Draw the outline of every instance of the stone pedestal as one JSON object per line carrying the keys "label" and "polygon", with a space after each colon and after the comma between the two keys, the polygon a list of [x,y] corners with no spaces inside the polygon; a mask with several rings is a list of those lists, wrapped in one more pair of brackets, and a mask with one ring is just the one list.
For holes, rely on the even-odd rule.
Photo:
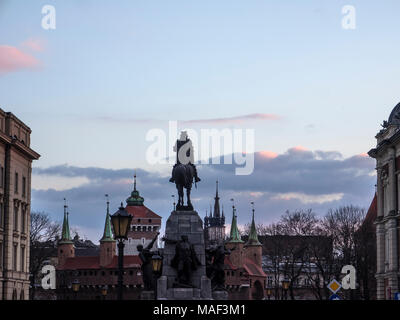
{"label": "stone pedestal", "polygon": [[213,291],[212,294],[212,298],[215,300],[228,300],[228,292],[226,291]]}
{"label": "stone pedestal", "polygon": [[155,300],[155,292],[153,291],[142,291],[140,296],[140,300]]}
{"label": "stone pedestal", "polygon": [[193,246],[197,256],[201,263],[196,270],[193,271],[191,282],[194,288],[177,288],[173,286],[177,281],[177,271],[171,266],[171,262],[175,255],[175,244],[171,244],[166,242],[163,251],[163,267],[162,276],[158,279],[157,288],[157,299],[162,300],[168,299],[175,300],[210,299],[212,299],[211,292],[211,281],[206,277],[205,254],[205,249],[203,223],[197,212],[193,210],[191,211],[173,211],[168,219],[166,223],[165,238],[177,241],[181,240],[181,235],[186,235],[189,241]]}

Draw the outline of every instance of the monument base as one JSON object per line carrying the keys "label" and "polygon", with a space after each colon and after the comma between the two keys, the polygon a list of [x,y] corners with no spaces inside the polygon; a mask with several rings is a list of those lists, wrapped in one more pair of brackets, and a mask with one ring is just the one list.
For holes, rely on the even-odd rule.
{"label": "monument base", "polygon": [[157,288],[157,299],[160,300],[212,300],[211,291],[210,289],[211,285],[211,281],[207,277],[203,276],[201,280],[201,288],[167,288],[167,279],[164,275],[158,279]]}
{"label": "monument base", "polygon": [[228,300],[228,292],[226,291],[213,291],[212,294],[212,298],[215,300]]}
{"label": "monument base", "polygon": [[155,300],[155,292],[153,291],[142,291],[140,295],[140,300]]}
{"label": "monument base", "polygon": [[[196,300],[201,299],[208,300],[212,300],[211,289],[211,281],[206,276],[206,266],[203,223],[197,212],[193,210],[177,210],[172,212],[166,223],[165,234],[165,239],[168,239],[163,250],[163,264],[162,275],[157,282],[157,300]],[[199,265],[191,270],[190,281],[188,286],[176,285],[179,281],[176,268],[171,265],[176,253],[176,244],[182,240],[182,236],[186,236],[189,243],[196,256],[199,261]]]}

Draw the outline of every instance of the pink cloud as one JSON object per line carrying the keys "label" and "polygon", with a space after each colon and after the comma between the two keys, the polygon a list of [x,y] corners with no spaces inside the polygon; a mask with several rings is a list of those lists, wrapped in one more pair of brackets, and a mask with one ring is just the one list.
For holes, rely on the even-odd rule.
{"label": "pink cloud", "polygon": [[23,69],[32,69],[38,67],[40,63],[37,59],[29,54],[25,53],[17,48],[12,46],[4,45],[0,45],[0,74],[10,72],[17,71]]}
{"label": "pink cloud", "polygon": [[181,122],[188,124],[225,124],[242,123],[247,121],[264,120],[279,120],[281,117],[275,114],[270,114],[257,113],[253,114],[249,114],[241,116],[231,117],[222,118],[200,119],[191,120],[183,121]]}
{"label": "pink cloud", "polygon": [[39,52],[43,51],[44,49],[44,41],[41,39],[36,39],[30,38],[22,43],[21,46],[32,51]]}
{"label": "pink cloud", "polygon": [[308,151],[308,149],[300,145],[299,145],[297,146],[296,146],[290,149],[291,150],[295,151],[300,152]]}
{"label": "pink cloud", "polygon": [[263,157],[268,159],[272,159],[277,157],[278,155],[277,153],[270,151],[260,151],[259,154]]}

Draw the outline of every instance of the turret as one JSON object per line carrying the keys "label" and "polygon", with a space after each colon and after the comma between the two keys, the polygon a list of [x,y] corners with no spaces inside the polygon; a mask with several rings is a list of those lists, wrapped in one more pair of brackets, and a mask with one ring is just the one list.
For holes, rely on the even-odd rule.
{"label": "turret", "polygon": [[58,243],[58,265],[62,265],[65,264],[66,259],[75,256],[74,244],[71,238],[69,224],[69,214],[67,210],[66,199],[64,199],[64,216],[62,228],[62,232],[61,239]]}
{"label": "turret", "polygon": [[143,206],[144,200],[144,198],[139,195],[139,191],[136,188],[136,172],[134,175],[134,188],[132,192],[130,197],[126,200],[128,206]]}
{"label": "turret", "polygon": [[232,220],[231,224],[230,237],[226,245],[227,248],[233,250],[230,255],[230,259],[234,266],[239,267],[243,267],[243,246],[244,244],[241,238],[237,225],[237,222],[236,209],[234,205],[232,207],[233,214],[232,212]]}
{"label": "turret", "polygon": [[261,266],[262,264],[262,244],[259,242],[255,224],[254,212],[255,212],[254,208],[254,204],[252,201],[252,220],[249,235],[248,240],[245,245],[245,257],[253,261],[256,265]]}
{"label": "turret", "polygon": [[111,226],[111,221],[109,211],[109,204],[108,195],[106,195],[107,199],[107,207],[105,223],[104,229],[103,236],[100,240],[100,267],[104,267],[110,264],[113,258],[116,254],[116,247],[115,242],[116,242],[113,238],[113,236]]}

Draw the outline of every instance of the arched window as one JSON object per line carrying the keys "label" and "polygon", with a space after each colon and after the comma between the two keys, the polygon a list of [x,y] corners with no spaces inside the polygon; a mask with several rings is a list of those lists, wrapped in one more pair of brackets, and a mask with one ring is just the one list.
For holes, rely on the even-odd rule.
{"label": "arched window", "polygon": [[24,290],[21,290],[20,296],[20,300],[25,300]]}
{"label": "arched window", "polygon": [[13,293],[12,300],[17,300],[17,290],[15,289],[14,288]]}

